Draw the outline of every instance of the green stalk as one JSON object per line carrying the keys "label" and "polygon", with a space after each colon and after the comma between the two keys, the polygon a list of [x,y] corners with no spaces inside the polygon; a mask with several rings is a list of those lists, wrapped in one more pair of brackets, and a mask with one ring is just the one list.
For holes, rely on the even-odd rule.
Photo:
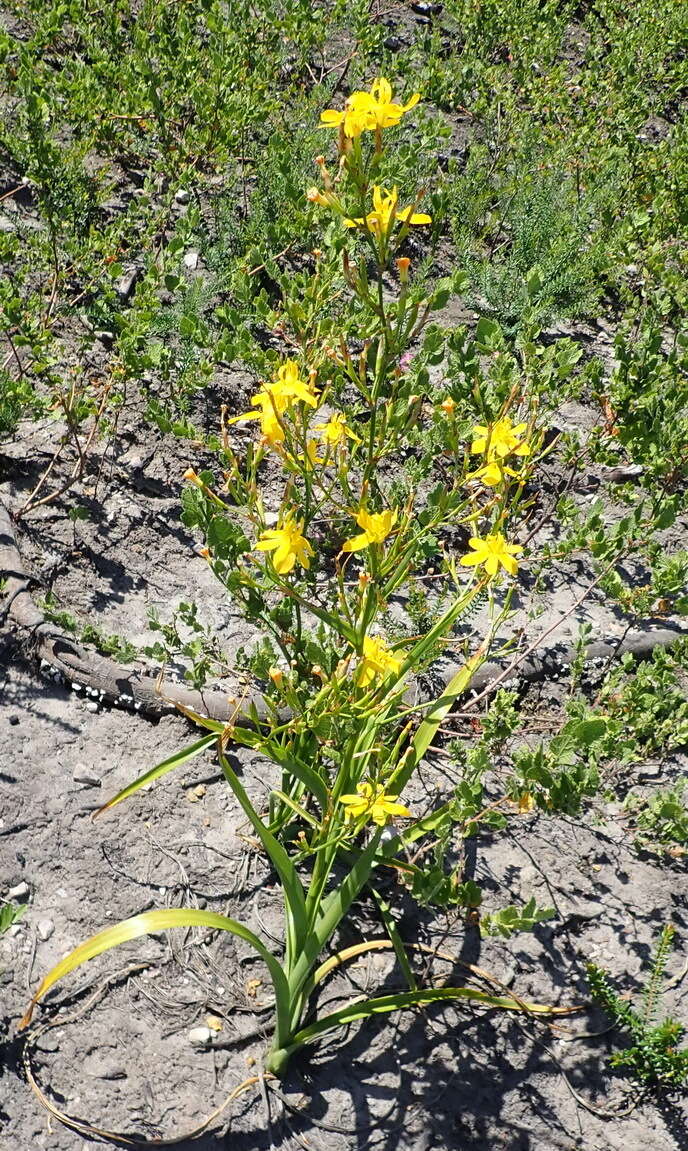
{"label": "green stalk", "polygon": [[234,793],[270,859],[282,883],[285,912],[286,949],[285,964],[288,967],[293,957],[299,955],[306,939],[308,929],[304,890],[286,850],[267,828],[253,806],[239,779],[220,747],[218,747],[218,756],[224,774]]}

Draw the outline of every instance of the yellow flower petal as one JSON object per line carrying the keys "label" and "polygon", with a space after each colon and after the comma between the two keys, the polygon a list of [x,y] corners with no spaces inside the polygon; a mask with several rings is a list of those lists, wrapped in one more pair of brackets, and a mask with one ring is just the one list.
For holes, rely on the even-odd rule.
{"label": "yellow flower petal", "polygon": [[320,116],[321,125],[329,127],[337,127],[344,121],[344,113],[333,109],[329,109],[322,112]]}
{"label": "yellow flower petal", "polygon": [[432,217],[423,213],[416,213],[412,211],[412,207],[410,206],[399,210],[395,214],[397,219],[413,225],[423,225],[432,223]]}
{"label": "yellow flower petal", "polygon": [[518,565],[514,557],[505,553],[499,558],[502,565],[510,575],[515,576],[518,571]]}

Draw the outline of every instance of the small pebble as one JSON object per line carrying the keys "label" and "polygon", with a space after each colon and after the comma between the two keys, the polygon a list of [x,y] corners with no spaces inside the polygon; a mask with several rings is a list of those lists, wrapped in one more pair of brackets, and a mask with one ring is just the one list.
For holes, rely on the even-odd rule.
{"label": "small pebble", "polygon": [[199,1047],[206,1046],[212,1041],[214,1033],[208,1026],[200,1026],[190,1030],[188,1034],[188,1038],[191,1045]]}
{"label": "small pebble", "polygon": [[92,700],[86,701],[86,708],[89,712],[96,713],[99,711],[99,704]]}
{"label": "small pebble", "polygon": [[193,271],[198,267],[199,255],[197,251],[192,250],[186,253],[183,258],[183,262],[186,268]]}
{"label": "small pebble", "polygon": [[8,898],[11,900],[15,899],[22,900],[27,899],[30,893],[29,885],[25,882],[21,882],[8,891]]}
{"label": "small pebble", "polygon": [[77,764],[74,769],[72,776],[74,782],[80,783],[88,786],[97,787],[101,787],[101,779],[93,771],[83,764]]}
{"label": "small pebble", "polygon": [[41,1036],[37,1042],[37,1046],[40,1051],[51,1052],[56,1052],[59,1048],[59,1041],[55,1036],[45,1035]]}
{"label": "small pebble", "polygon": [[174,200],[179,204],[188,204],[190,199],[190,195],[189,191],[181,187],[175,194]]}
{"label": "small pebble", "polygon": [[55,926],[52,920],[48,919],[43,919],[38,921],[36,928],[40,940],[44,942],[50,939],[54,932]]}
{"label": "small pebble", "polygon": [[13,714],[9,716],[9,724],[12,726],[17,726],[20,721],[18,715]]}

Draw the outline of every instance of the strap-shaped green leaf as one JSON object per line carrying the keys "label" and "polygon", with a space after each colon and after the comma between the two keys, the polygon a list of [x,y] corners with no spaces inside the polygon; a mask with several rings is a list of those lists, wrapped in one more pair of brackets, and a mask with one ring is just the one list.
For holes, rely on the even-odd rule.
{"label": "strap-shaped green leaf", "polygon": [[123,789],[96,811],[95,815],[97,816],[110,809],[132,795],[139,790],[194,758],[216,742],[217,735],[210,735],[202,738],[183,750],[178,752],[153,768],[143,774]]}
{"label": "strap-shaped green leaf", "polygon": [[410,965],[405,947],[389,904],[378,889],[373,887],[371,890],[378,905],[385,929],[392,945],[398,962],[410,991],[414,991],[418,989],[416,980]]}
{"label": "strap-shaped green leaf", "polygon": [[334,932],[367,881],[372,871],[383,828],[377,828],[367,845],[350,871],[336,888],[319,903],[319,913],[312,923],[302,955],[288,974],[290,989],[294,997],[299,994],[308,979],[313,963]]}
{"label": "strap-shaped green leaf", "polygon": [[546,1005],[519,1001],[510,997],[495,996],[466,987],[441,987],[402,992],[350,1004],[318,1020],[295,1034],[293,1042],[286,1050],[287,1057],[302,1045],[315,1041],[325,1032],[336,1027],[345,1026],[362,1019],[368,1018],[376,1014],[386,1013],[438,1002],[466,999],[484,1006],[540,1015],[552,1014],[556,1010]]}
{"label": "strap-shaped green leaf", "polygon": [[271,833],[256,811],[236,773],[223,752],[219,749],[219,759],[224,774],[234,793],[279,876],[283,888],[286,914],[287,949],[287,964],[291,963],[301,952],[307,936],[307,916],[304,890],[294,866],[282,844]]}
{"label": "strap-shaped green leaf", "polygon": [[228,932],[248,942],[266,963],[272,980],[276,999],[277,1029],[284,1038],[288,1037],[289,1017],[288,986],[284,972],[278,961],[251,930],[239,922],[221,914],[200,909],[185,908],[149,911],[122,921],[102,931],[78,946],[54,966],[40,984],[20,1025],[25,1028],[30,1022],[34,1007],[50,988],[60,980],[83,964],[108,950],[139,937],[178,927],[199,926]]}
{"label": "strap-shaped green leaf", "polygon": [[482,650],[467,661],[452,678],[440,698],[431,705],[424,720],[419,726],[411,741],[409,749],[391,778],[388,786],[391,791],[401,791],[412,775],[417,766],[430,747],[442,722],[458,700],[466,691],[475,672],[485,658]]}

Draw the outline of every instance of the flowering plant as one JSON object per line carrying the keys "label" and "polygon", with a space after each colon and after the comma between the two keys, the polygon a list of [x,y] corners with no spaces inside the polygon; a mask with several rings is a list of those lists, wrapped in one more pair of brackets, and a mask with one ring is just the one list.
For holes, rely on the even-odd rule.
{"label": "flowering plant", "polygon": [[[342,336],[338,346],[318,347],[317,328],[302,322],[290,338],[290,350],[251,398],[251,410],[222,421],[223,477],[188,470],[184,517],[205,530],[207,563],[270,644],[263,703],[226,722],[190,715],[208,734],[129,785],[106,808],[213,746],[227,781],[279,878],[284,898],[285,946],[279,958],[244,924],[212,912],[184,909],[147,912],[109,928],[77,948],[49,973],[34,996],[34,1004],[59,979],[93,956],[144,933],[195,923],[230,932],[249,942],[267,966],[275,992],[275,1036],[265,1067],[280,1076],[294,1052],[329,1029],[380,1012],[441,1000],[465,999],[513,1010],[548,1011],[543,1007],[465,987],[418,987],[393,915],[383,911],[383,927],[408,982],[408,991],[357,1002],[315,1021],[308,1018],[312,990],[333,969],[333,960],[320,960],[352,903],[385,870],[413,888],[423,867],[409,859],[408,847],[432,833],[451,805],[421,813],[406,792],[454,702],[466,691],[510,602],[495,591],[517,575],[522,546],[508,540],[509,527],[537,455],[536,421],[527,411],[516,413],[517,388],[485,423],[461,425],[454,395],[431,403],[418,375],[405,370],[433,311],[447,297],[445,288],[430,295],[413,286],[410,257],[401,253],[410,229],[429,226],[432,217],[418,210],[421,192],[399,209],[397,189],[377,183],[386,131],[394,129],[418,102],[418,93],[398,104],[386,79],[377,79],[369,92],[354,92],[343,109],[323,112],[322,125],[338,129],[336,175],[318,158],[322,187],[308,190],[308,201],[339,223],[342,283],[361,329],[357,349]],[[433,617],[421,634],[394,636],[385,625],[391,596],[422,583],[428,540],[452,530],[468,537],[468,551],[458,556],[446,547],[442,555],[445,590],[434,605]],[[437,699],[422,701],[412,680],[449,643],[455,626],[480,597],[489,610],[486,634]],[[424,420],[441,426],[449,462],[443,481],[424,500],[412,487],[400,494],[393,461],[408,451],[409,437]],[[282,772],[265,812],[249,795],[232,760],[231,744],[257,749]],[[281,476],[277,499],[260,485],[267,464]],[[347,959],[382,944],[375,938],[339,954]]]}

